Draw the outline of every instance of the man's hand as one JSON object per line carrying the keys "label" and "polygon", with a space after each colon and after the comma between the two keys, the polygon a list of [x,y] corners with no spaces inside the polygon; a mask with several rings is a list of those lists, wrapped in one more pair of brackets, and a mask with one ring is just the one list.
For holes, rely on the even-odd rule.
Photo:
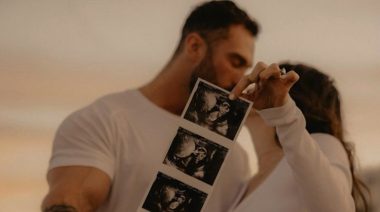
{"label": "man's hand", "polygon": [[[283,75],[281,73],[280,69],[278,65],[274,63],[269,66],[262,62],[258,62],[251,73],[243,77],[234,88],[231,92],[230,97],[231,99],[235,99],[241,96],[242,97],[247,99],[253,101],[253,107],[258,110],[275,107],[279,107],[285,104],[290,89],[295,83],[299,78],[298,74],[294,71],[290,71]],[[254,91],[243,92],[247,87],[253,83],[255,84]]]}

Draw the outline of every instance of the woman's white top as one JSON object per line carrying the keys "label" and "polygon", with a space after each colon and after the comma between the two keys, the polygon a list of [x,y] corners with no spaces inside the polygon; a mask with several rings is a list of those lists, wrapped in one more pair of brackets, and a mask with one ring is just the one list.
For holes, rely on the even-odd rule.
{"label": "woman's white top", "polygon": [[262,110],[258,112],[268,125],[276,127],[276,131],[284,152],[284,156],[271,173],[256,189],[242,200],[239,199],[244,195],[246,188],[242,189],[240,196],[232,206],[231,211],[238,212],[299,212],[303,211],[314,212],[355,212],[355,207],[353,198],[351,195],[352,181],[347,154],[339,140],[329,134],[317,133],[310,135],[305,128],[306,126],[304,117],[301,111],[296,106],[293,100],[289,98],[287,102],[284,106]]}

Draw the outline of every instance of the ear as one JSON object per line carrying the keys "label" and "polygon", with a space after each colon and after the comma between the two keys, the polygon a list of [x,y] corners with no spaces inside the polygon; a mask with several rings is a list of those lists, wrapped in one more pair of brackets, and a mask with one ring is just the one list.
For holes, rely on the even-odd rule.
{"label": "ear", "polygon": [[194,32],[187,35],[185,41],[184,51],[187,57],[194,62],[198,63],[199,62],[205,57],[207,50],[207,46],[205,41],[198,33]]}

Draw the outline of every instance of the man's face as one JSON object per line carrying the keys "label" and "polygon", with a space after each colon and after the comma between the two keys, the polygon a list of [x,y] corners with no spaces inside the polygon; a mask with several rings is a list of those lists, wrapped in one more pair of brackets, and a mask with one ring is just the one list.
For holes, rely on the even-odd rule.
{"label": "man's face", "polygon": [[229,28],[228,37],[227,39],[222,39],[216,42],[208,52],[202,61],[195,69],[192,76],[192,81],[194,84],[194,79],[200,77],[227,90],[231,90],[237,83],[244,74],[252,65],[252,61],[254,49],[254,38],[250,33],[250,32],[240,25],[234,25]]}

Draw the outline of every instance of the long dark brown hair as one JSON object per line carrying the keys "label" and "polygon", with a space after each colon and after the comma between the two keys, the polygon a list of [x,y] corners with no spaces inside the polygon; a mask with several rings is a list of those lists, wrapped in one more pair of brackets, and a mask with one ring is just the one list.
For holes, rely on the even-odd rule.
{"label": "long dark brown hair", "polygon": [[369,201],[368,203],[369,190],[367,186],[361,181],[357,175],[354,150],[353,145],[349,142],[345,141],[344,136],[342,117],[340,95],[334,84],[334,81],[327,75],[312,67],[302,64],[281,63],[279,68],[284,68],[288,71],[293,70],[301,77],[290,90],[290,95],[302,112],[306,120],[306,128],[309,133],[327,133],[337,138],[342,144],[347,154],[350,165],[351,176],[353,184],[352,189],[352,195],[354,199],[357,212],[361,211],[368,212],[369,210]]}

